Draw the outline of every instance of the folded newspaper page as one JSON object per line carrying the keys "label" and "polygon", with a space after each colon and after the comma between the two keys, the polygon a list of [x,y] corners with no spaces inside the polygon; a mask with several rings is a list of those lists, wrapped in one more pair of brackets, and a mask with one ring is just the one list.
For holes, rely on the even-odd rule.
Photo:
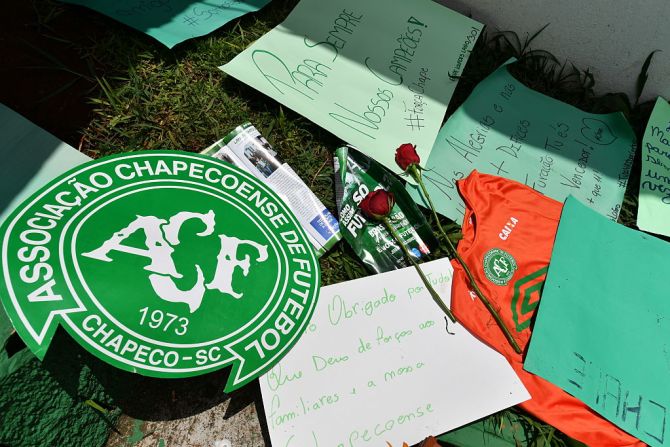
{"label": "folded newspaper page", "polygon": [[200,153],[212,156],[236,166],[248,172],[271,186],[285,201],[298,219],[305,230],[318,256],[322,255],[341,239],[341,235],[338,221],[293,170],[290,166],[282,161],[269,143],[251,123],[244,123],[225,137],[204,150]]}

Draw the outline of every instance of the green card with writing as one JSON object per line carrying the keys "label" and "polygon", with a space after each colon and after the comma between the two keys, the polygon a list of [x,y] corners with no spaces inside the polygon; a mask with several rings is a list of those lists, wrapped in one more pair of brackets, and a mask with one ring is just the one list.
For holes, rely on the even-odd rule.
{"label": "green card with writing", "polygon": [[326,2],[319,0],[302,0],[284,22],[262,37],[221,69],[308,118],[395,172],[400,172],[394,161],[395,149],[401,144],[411,141],[417,144],[423,157],[428,156],[460,74],[480,33],[482,25],[430,0],[338,0]]}
{"label": "green card with writing", "polygon": [[265,372],[285,354],[304,331],[315,305],[319,287],[319,264],[304,230],[279,196],[253,176],[215,158],[178,152],[153,151],[132,153],[93,161],[68,171],[32,195],[9,216],[0,230],[3,278],[0,282],[0,300],[18,333],[38,358],[43,359],[57,326],[61,324],[72,337],[93,354],[116,367],[154,377],[184,377],[198,375],[233,365],[226,389],[233,390]]}
{"label": "green card with writing", "polygon": [[78,4],[93,9],[147,34],[159,41],[170,48],[183,41],[188,39],[205,35],[224,25],[230,21],[249,12],[255,11],[266,5],[271,0],[113,0],[61,0],[69,3]]}
{"label": "green card with writing", "polygon": [[[571,195],[614,221],[619,214],[636,147],[634,133],[622,114],[591,114],[532,90],[514,78],[503,65],[478,85],[462,106],[458,108],[441,129],[429,158],[425,164],[424,178],[428,191],[439,213],[460,222],[464,213],[464,204],[457,191],[456,181],[465,177],[473,170],[512,179],[530,186],[541,193],[560,201]],[[417,187],[407,185],[417,203],[425,204],[425,200]]]}
{"label": "green card with writing", "polygon": [[670,236],[670,103],[660,96],[657,100],[643,136],[641,161],[642,165],[637,220],[637,224],[640,229],[662,235]]}
{"label": "green card with writing", "polygon": [[629,433],[652,446],[670,446],[670,388],[667,383],[670,370],[670,302],[668,292],[670,245],[659,239],[612,222],[570,197],[565,202],[524,368],[546,379],[582,401],[595,411]]}

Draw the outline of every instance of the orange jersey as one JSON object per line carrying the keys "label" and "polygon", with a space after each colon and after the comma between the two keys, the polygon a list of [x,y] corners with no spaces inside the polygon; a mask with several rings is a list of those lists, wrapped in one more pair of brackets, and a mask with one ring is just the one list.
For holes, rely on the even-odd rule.
{"label": "orange jersey", "polygon": [[[463,238],[458,245],[457,251],[468,266],[480,289],[498,311],[519,345],[524,352],[531,335],[531,324],[544,282],[563,205],[520,183],[502,178],[473,171],[467,178],[458,182],[458,188],[467,206],[462,227]],[[591,446],[645,446],[643,443],[593,412],[583,403],[544,379],[523,370],[523,355],[516,354],[489,312],[470,289],[466,274],[456,260],[452,260],[454,271],[451,309],[465,328],[506,357],[531,395],[531,400],[521,404],[520,407],[572,437]]]}

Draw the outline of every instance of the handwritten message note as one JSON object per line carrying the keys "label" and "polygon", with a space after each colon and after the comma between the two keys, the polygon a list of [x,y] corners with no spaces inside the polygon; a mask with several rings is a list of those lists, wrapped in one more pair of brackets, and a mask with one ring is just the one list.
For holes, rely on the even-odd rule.
{"label": "handwritten message note", "polygon": [[[569,195],[573,195],[590,207],[613,220],[618,218],[636,147],[636,140],[632,130],[622,114],[590,114],[528,88],[514,78],[504,65],[479,84],[461,107],[452,115],[441,129],[426,165],[428,171],[424,173],[425,183],[438,211],[447,217],[460,222],[464,213],[464,204],[458,193],[455,182],[467,176],[473,170],[519,181],[552,198],[562,201]],[[426,203],[416,186],[407,185],[413,197],[419,203]]]}
{"label": "handwritten message note", "polygon": [[670,370],[670,302],[668,292],[670,245],[663,241],[607,220],[571,197],[565,203],[539,308],[524,368],[550,381],[581,400],[594,410],[624,430],[653,446],[670,446],[670,388],[667,383]]}
{"label": "handwritten message note", "polygon": [[0,104],[0,224],[20,204],[38,189],[62,173],[77,165],[90,161],[90,158],[52,135],[4,105]]}
{"label": "handwritten message note", "polygon": [[657,100],[643,137],[641,161],[642,163],[637,220],[637,224],[640,229],[662,235],[670,236],[670,103],[660,96]]}
{"label": "handwritten message note", "polygon": [[230,21],[247,13],[255,11],[266,5],[270,0],[114,0],[62,0],[66,2],[81,5],[102,13],[151,36],[170,48],[188,39],[205,35],[217,29]]}
{"label": "handwritten message note", "polygon": [[418,145],[422,158],[428,156],[460,74],[480,33],[482,25],[430,0],[338,0],[326,2],[319,0],[302,0],[283,23],[262,37],[221,69],[231,75],[310,119],[394,171],[400,172],[394,161],[394,151],[400,144],[411,141]]}
{"label": "handwritten message note", "polygon": [[[309,329],[285,358],[260,380],[264,406],[273,446],[281,447],[351,446],[356,445],[402,445],[403,441],[413,444],[432,434],[439,434],[528,399],[527,392],[504,358],[478,341],[460,326],[450,324],[449,328],[455,335],[447,334],[444,316],[425,290],[419,277],[412,267],[322,288]],[[447,258],[421,265],[439,294],[449,301],[453,270]]]}

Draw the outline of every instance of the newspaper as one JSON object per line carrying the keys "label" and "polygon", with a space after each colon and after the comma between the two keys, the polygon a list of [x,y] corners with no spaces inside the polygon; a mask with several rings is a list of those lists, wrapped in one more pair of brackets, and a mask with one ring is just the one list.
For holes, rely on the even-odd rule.
{"label": "newspaper", "polygon": [[287,204],[299,221],[306,232],[318,256],[320,256],[330,249],[341,237],[338,221],[294,171],[290,166],[282,161],[269,143],[251,123],[244,123],[222,139],[200,152],[212,156],[246,171],[268,184]]}
{"label": "newspaper", "polygon": [[370,191],[383,189],[394,194],[395,203],[388,217],[390,223],[413,258],[421,259],[430,254],[431,247],[436,247],[438,243],[423,215],[398,179],[382,165],[350,146],[345,146],[335,150],[334,165],[334,175],[337,207],[343,236],[367,268],[376,273],[380,273],[411,266],[410,260],[406,258],[402,249],[383,223],[369,219],[360,211],[359,204]]}

